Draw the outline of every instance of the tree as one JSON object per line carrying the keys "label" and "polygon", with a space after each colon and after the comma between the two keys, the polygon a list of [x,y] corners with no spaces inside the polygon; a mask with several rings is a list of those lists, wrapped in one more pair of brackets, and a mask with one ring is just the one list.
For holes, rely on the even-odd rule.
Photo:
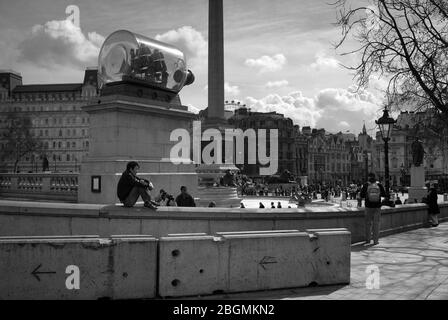
{"label": "tree", "polygon": [[[395,106],[411,105],[417,110],[432,108],[448,123],[448,1],[444,0],[372,0],[370,6],[359,5],[359,0],[339,0],[333,4],[338,9],[337,24],[342,29],[342,39],[334,46],[338,49],[348,42],[351,35],[359,43],[358,47],[342,54],[360,54],[360,63],[348,68],[354,71],[359,87],[366,87],[372,75],[386,76],[389,80],[387,90],[388,104]],[[356,6],[351,7],[354,1]]]}
{"label": "tree", "polygon": [[4,162],[9,160],[14,162],[14,172],[18,171],[18,165],[22,158],[35,152],[43,149],[43,145],[32,135],[31,130],[32,125],[30,117],[20,116],[16,113],[10,113],[6,118],[6,130],[3,138],[6,144],[0,157],[3,163]]}

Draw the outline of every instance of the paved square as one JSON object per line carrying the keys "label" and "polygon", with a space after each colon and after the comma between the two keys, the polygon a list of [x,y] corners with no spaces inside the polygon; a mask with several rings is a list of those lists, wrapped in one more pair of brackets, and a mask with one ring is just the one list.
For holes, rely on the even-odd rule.
{"label": "paved square", "polygon": [[[373,246],[365,246],[361,244],[352,245],[351,262],[351,284],[344,286],[331,286],[235,294],[213,296],[204,298],[223,299],[293,299],[362,300],[366,299],[373,300],[402,300],[448,299],[448,223],[443,223],[435,228],[424,228],[380,238],[380,244]],[[370,285],[371,289],[367,289],[368,276]],[[372,270],[380,272],[372,274]],[[379,289],[375,284],[379,284]]]}

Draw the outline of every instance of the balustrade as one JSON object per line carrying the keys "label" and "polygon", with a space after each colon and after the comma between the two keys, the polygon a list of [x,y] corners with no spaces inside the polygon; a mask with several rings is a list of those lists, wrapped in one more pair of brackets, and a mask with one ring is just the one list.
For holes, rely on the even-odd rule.
{"label": "balustrade", "polygon": [[32,173],[21,173],[17,174],[9,173],[0,173],[0,197],[8,197],[32,199],[53,200],[59,200],[72,202],[77,200],[78,184],[78,173],[44,173],[40,174]]}

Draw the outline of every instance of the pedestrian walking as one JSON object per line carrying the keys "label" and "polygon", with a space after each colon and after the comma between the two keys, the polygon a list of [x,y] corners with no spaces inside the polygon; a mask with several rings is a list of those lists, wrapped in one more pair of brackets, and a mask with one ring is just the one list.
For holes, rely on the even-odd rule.
{"label": "pedestrian walking", "polygon": [[439,205],[438,207],[437,201],[438,197],[437,192],[437,186],[436,184],[432,182],[433,183],[427,183],[428,192],[425,203],[428,205],[428,213],[429,223],[430,227],[437,227],[439,223],[438,220],[438,215],[440,212]]}
{"label": "pedestrian walking", "polygon": [[373,235],[374,245],[378,244],[379,240],[380,223],[381,213],[381,198],[386,196],[385,190],[381,183],[376,180],[374,173],[369,173],[368,178],[368,182],[363,185],[361,192],[361,198],[365,198],[365,218],[366,244],[370,244],[372,237],[372,231]]}

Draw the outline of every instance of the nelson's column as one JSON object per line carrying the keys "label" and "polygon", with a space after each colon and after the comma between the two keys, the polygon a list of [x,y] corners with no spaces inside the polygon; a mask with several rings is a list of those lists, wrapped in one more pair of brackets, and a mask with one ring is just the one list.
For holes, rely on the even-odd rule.
{"label": "nelson's column", "polygon": [[[209,18],[208,51],[208,105],[207,116],[205,120],[202,124],[202,130],[213,129],[218,129],[223,137],[226,128],[233,128],[228,125],[224,115],[224,43],[223,0],[209,0]],[[222,164],[214,164],[200,165],[197,170],[199,180],[198,195],[200,199],[200,204],[205,205],[211,201],[215,201],[218,206],[229,206],[234,207],[239,206],[241,199],[238,198],[236,188],[226,187],[212,187],[213,183],[219,182],[219,178],[223,176],[227,170],[236,171],[240,170],[235,165],[233,161],[233,159],[225,159]],[[229,148],[232,141],[223,141],[224,149]],[[227,153],[223,150],[223,156]]]}

